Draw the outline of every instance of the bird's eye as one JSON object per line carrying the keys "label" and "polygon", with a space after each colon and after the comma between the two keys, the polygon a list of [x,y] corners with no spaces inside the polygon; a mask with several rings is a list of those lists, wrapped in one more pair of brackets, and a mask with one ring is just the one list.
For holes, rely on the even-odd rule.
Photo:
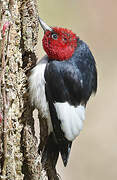
{"label": "bird's eye", "polygon": [[52,34],[52,38],[55,40],[59,39],[58,38],[57,34]]}
{"label": "bird's eye", "polygon": [[67,42],[67,38],[63,38],[63,41],[66,42]]}

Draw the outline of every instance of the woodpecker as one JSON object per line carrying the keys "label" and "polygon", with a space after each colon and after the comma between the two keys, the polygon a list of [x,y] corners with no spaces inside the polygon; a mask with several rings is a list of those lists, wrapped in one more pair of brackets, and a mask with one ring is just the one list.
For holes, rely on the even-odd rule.
{"label": "woodpecker", "polygon": [[73,140],[79,135],[83,127],[83,123],[85,118],[85,111],[86,105],[92,93],[96,94],[97,88],[97,75],[96,64],[93,56],[87,44],[81,40],[77,35],[70,30],[64,28],[58,27],[51,27],[46,24],[40,17],[39,20],[40,24],[44,31],[44,36],[42,42],[46,55],[40,60],[32,70],[29,79],[29,84],[31,100],[32,104],[39,109],[43,117],[47,118],[48,132],[48,138],[46,144],[42,153],[42,160],[46,159],[50,156],[53,160],[53,166],[55,167],[57,162],[59,153],[60,153],[63,161],[64,166],[66,166],[68,161],[69,156]]}

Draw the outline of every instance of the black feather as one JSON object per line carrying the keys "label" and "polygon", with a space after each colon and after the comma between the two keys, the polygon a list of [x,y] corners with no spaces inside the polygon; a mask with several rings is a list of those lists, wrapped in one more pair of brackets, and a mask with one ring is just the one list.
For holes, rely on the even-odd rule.
{"label": "black feather", "polygon": [[93,92],[95,93],[97,89],[97,72],[94,58],[90,50],[86,44],[83,41],[79,40],[78,45],[72,57],[68,60],[64,61],[50,60],[46,68],[45,73],[45,79],[49,89],[50,89],[52,102],[64,102],[66,101],[73,105],[77,105],[81,103],[82,102],[86,103]]}
{"label": "black feather", "polygon": [[61,154],[64,165],[66,166],[67,164],[72,142],[66,139],[64,133],[61,128],[61,119],[58,118],[57,115],[54,105],[55,102],[67,102],[71,105],[76,106],[82,103],[83,103],[85,106],[92,93],[95,93],[97,89],[97,73],[95,61],[93,56],[89,48],[83,41],[79,40],[78,41],[78,45],[72,57],[68,60],[63,61],[51,60],[48,63],[46,67],[45,73],[46,89],[46,95],[49,106],[50,114],[54,132],[54,145],[56,144],[57,149]]}
{"label": "black feather", "polygon": [[46,167],[46,163],[50,164],[48,165],[51,166],[53,168],[55,168],[58,158],[59,154],[59,150],[58,145],[55,140],[54,134],[52,132],[48,137],[47,142],[42,153],[42,160],[41,158],[42,164],[45,168]]}
{"label": "black feather", "polygon": [[51,94],[46,84],[46,94],[47,94],[46,96],[48,101],[50,112],[53,128],[54,132],[53,131],[54,137],[54,141],[53,145],[54,143],[54,149],[56,144],[56,148],[57,152],[60,152],[63,162],[64,166],[66,166],[68,161],[69,156],[71,148],[72,142],[66,139],[64,133],[61,128],[61,121],[58,119],[56,111],[53,103],[52,102],[50,97],[51,97],[50,93]]}

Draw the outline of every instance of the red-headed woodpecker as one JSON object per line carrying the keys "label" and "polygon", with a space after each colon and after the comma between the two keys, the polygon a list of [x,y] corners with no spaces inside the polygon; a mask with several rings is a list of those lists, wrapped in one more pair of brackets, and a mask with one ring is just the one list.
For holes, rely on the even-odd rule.
{"label": "red-headed woodpecker", "polygon": [[96,93],[97,87],[97,73],[95,61],[93,56],[87,44],[82,41],[77,35],[70,30],[63,28],[54,27],[50,27],[44,22],[39,18],[40,23],[44,31],[43,43],[43,47],[47,55],[44,56],[36,65],[33,69],[31,75],[29,79],[30,87],[30,94],[33,105],[38,108],[43,116],[47,118],[48,130],[48,139],[44,149],[42,153],[42,159],[47,159],[50,155],[54,160],[53,166],[55,167],[60,152],[65,167],[67,164],[69,155],[71,148],[72,143],[75,138],[79,135],[81,130],[83,126],[83,122],[85,118],[85,111],[86,105],[92,93]]}

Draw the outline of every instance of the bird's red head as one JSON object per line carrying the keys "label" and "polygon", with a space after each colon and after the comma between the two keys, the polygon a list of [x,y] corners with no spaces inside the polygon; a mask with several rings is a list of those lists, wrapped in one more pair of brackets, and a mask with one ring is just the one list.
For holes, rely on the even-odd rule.
{"label": "bird's red head", "polygon": [[50,59],[63,60],[67,60],[72,56],[74,52],[76,47],[77,47],[77,40],[78,38],[75,33],[74,33],[70,30],[63,28],[54,27],[53,29],[52,27],[52,31],[48,30],[46,30],[43,38],[43,47],[47,54]]}

